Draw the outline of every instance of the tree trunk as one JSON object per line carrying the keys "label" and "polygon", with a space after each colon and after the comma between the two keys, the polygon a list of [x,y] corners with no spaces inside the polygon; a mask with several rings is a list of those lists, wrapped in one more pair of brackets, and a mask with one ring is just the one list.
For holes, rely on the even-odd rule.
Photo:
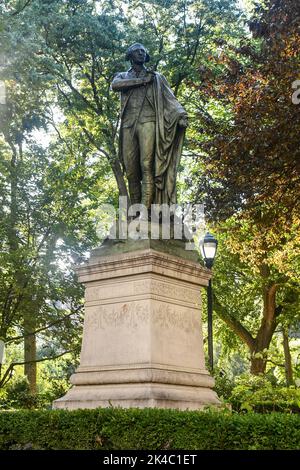
{"label": "tree trunk", "polygon": [[258,358],[255,357],[251,358],[251,366],[250,370],[251,374],[256,375],[264,374],[265,373],[266,365],[266,360],[263,358]]}
{"label": "tree trunk", "polygon": [[[263,318],[257,335],[254,342],[254,347],[252,351],[250,372],[254,375],[262,374],[266,371],[267,354],[276,326],[277,322],[275,314],[276,308],[276,296],[277,284],[269,284],[264,287],[263,294]],[[259,354],[259,357],[255,356]]]}
{"label": "tree trunk", "polygon": [[288,387],[294,383],[293,378],[293,373],[291,357],[288,333],[284,328],[282,332],[283,336],[283,345],[285,361],[285,371],[286,381],[287,387]]}
{"label": "tree trunk", "polygon": [[277,318],[283,308],[279,306],[276,307],[276,292],[279,284],[274,284],[268,283],[269,271],[264,267],[261,273],[262,277],[267,281],[263,290],[263,317],[256,337],[254,338],[250,332],[235,318],[231,314],[229,310],[218,302],[218,300],[214,295],[214,307],[217,314],[239,337],[247,346],[251,354],[251,374],[256,375],[262,374],[266,371],[267,357],[267,351],[269,348],[273,335],[277,325]]}
{"label": "tree trunk", "polygon": [[12,155],[10,165],[10,220],[8,232],[8,238],[10,253],[14,253],[18,247],[18,240],[16,227],[17,213],[17,187],[18,183],[17,162],[17,150],[11,142],[10,144]]}
{"label": "tree trunk", "polygon": [[35,331],[35,318],[33,315],[30,319],[27,314],[25,315],[24,322],[24,331],[25,335],[24,342],[24,361],[27,362],[24,366],[24,373],[27,378],[29,382],[29,389],[31,394],[36,394],[37,390],[37,369],[36,358],[36,336],[33,332]]}
{"label": "tree trunk", "polygon": [[120,161],[116,159],[112,161],[110,161],[111,165],[117,184],[120,196],[126,196],[128,199],[128,193],[124,177],[121,166]]}

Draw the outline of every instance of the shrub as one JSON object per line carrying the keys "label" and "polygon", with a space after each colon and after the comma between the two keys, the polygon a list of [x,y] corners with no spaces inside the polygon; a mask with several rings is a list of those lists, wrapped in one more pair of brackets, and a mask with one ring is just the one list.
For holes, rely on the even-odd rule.
{"label": "shrub", "polygon": [[3,409],[7,409],[7,391],[5,389],[1,388],[0,389],[0,410]]}
{"label": "shrub", "polygon": [[228,411],[216,412],[185,411],[152,409],[129,409],[109,408],[105,409],[68,411],[63,410],[33,411],[0,411],[0,450],[35,448],[36,449],[85,449],[89,450],[96,449],[108,450],[145,449],[149,450],[166,449],[209,450],[300,449],[300,416],[276,413],[265,415],[251,413],[245,414],[232,414]]}
{"label": "shrub", "polygon": [[1,408],[9,409],[10,408],[26,408],[31,409],[35,408],[39,406],[39,401],[38,396],[30,393],[29,385],[27,377],[18,377],[12,381],[6,386],[1,402]]}
{"label": "shrub", "polygon": [[234,378],[230,377],[223,371],[216,368],[214,370],[214,374],[215,384],[214,389],[220,399],[228,400],[230,398],[235,385],[234,380]]}
{"label": "shrub", "polygon": [[241,411],[248,411],[269,412],[273,411],[290,412],[300,412],[300,390],[293,387],[285,387],[272,384],[266,376],[255,376],[245,375],[240,377],[236,381],[236,385],[233,389],[229,400],[234,410]]}
{"label": "shrub", "polygon": [[30,391],[28,380],[25,376],[17,376],[4,387],[0,389],[0,409],[10,410],[11,409],[51,409],[52,403],[55,400],[63,396],[67,391],[70,386],[66,380],[62,380],[54,379],[46,385],[48,385],[46,388],[44,385],[42,392],[40,386],[38,386],[38,393],[32,394]]}

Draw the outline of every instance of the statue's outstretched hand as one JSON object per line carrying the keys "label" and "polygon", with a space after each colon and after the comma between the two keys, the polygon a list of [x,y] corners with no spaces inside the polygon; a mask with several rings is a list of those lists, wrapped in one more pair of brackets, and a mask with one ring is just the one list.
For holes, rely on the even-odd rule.
{"label": "statue's outstretched hand", "polygon": [[178,122],[178,124],[180,127],[187,128],[188,126],[188,117],[186,115],[182,115],[184,116],[181,116]]}

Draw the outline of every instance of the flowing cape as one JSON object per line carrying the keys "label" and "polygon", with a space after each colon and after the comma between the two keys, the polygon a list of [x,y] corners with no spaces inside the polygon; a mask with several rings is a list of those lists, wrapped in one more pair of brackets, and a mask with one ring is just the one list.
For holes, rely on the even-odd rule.
{"label": "flowing cape", "polygon": [[155,172],[154,176],[155,188],[155,203],[160,204],[166,203],[171,204],[176,203],[176,179],[177,171],[182,151],[185,133],[185,128],[179,127],[178,122],[181,117],[187,113],[177,100],[169,86],[166,80],[162,75],[155,73],[154,82],[154,96],[156,116],[156,138],[155,161]]}

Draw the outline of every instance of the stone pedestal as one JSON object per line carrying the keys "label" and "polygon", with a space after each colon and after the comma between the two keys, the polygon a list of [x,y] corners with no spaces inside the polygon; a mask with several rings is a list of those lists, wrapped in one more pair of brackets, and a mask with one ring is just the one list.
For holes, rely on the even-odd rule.
{"label": "stone pedestal", "polygon": [[184,242],[153,240],[120,242],[95,250],[87,264],[78,268],[79,281],[85,284],[85,316],[80,365],[71,378],[72,388],[65,396],[54,402],[54,408],[65,408],[69,409],[117,406],[124,407],[153,407],[187,409],[199,409],[206,405],[220,403],[213,389],[214,381],[205,368],[202,336],[200,287],[208,284],[210,272],[193,260],[195,254],[184,250]]}

